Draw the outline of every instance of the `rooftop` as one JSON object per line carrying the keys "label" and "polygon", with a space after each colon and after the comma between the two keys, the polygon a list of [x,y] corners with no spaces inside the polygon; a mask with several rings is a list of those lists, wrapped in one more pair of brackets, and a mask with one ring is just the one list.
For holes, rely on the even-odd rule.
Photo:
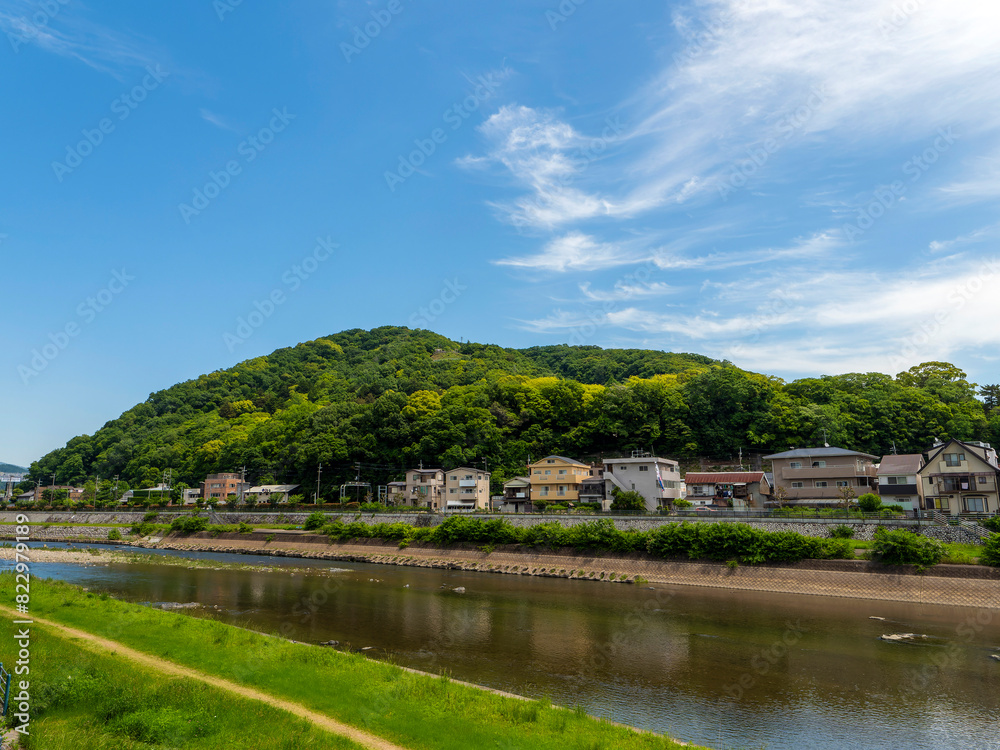
{"label": "rooftop", "polygon": [[788,451],[769,455],[762,457],[766,460],[780,459],[803,458],[857,456],[866,458],[872,460],[878,460],[879,457],[869,454],[837,447],[826,447],[793,449]]}
{"label": "rooftop", "polygon": [[900,454],[898,455],[887,455],[882,458],[878,471],[880,475],[895,474],[914,474],[920,469],[923,464],[923,456],[920,454]]}
{"label": "rooftop", "polygon": [[686,484],[748,483],[759,482],[764,479],[764,472],[688,472],[684,479]]}

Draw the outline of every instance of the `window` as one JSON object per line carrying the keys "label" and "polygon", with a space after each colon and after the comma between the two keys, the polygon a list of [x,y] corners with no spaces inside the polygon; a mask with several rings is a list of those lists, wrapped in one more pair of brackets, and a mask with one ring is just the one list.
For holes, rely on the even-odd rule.
{"label": "window", "polygon": [[963,476],[958,476],[954,477],[944,477],[942,480],[942,487],[944,492],[951,492],[966,491],[970,489],[969,477]]}
{"label": "window", "polygon": [[927,505],[929,509],[950,510],[950,503],[949,498],[944,498],[927,498]]}
{"label": "window", "polygon": [[449,490],[449,494],[454,494],[456,493],[456,489],[452,488],[450,489]]}
{"label": "window", "polygon": [[965,460],[965,453],[948,453],[943,455],[946,466],[960,466]]}
{"label": "window", "polygon": [[800,481],[798,482],[792,482],[790,486],[794,489],[799,489],[804,487],[804,483]]}
{"label": "window", "polygon": [[647,466],[639,466],[638,469],[640,472],[647,471],[649,467]]}
{"label": "window", "polygon": [[568,472],[564,469],[560,470],[558,470],[558,474],[560,475],[564,475]]}
{"label": "window", "polygon": [[981,497],[967,497],[965,500],[965,510],[968,512],[973,512],[982,513],[986,512],[985,498]]}
{"label": "window", "polygon": [[451,478],[453,481],[458,479],[457,475],[452,475]]}
{"label": "window", "polygon": [[839,480],[835,483],[837,487],[847,487],[849,486],[849,482],[845,480]]}
{"label": "window", "polygon": [[627,470],[628,466],[627,465],[623,465],[619,467],[621,471],[623,471]]}
{"label": "window", "polygon": [[825,468],[826,466],[826,462],[827,461],[823,460],[812,461],[812,467],[815,468]]}
{"label": "window", "polygon": [[541,475],[542,473],[542,472],[539,468],[538,470],[534,470],[534,474],[537,475]]}
{"label": "window", "polygon": [[824,488],[828,486],[828,482],[824,481],[816,481],[815,483],[815,487],[820,488]]}
{"label": "window", "polygon": [[981,484],[986,484],[987,482],[987,478],[983,476],[979,476],[981,477],[978,477],[978,483]]}
{"label": "window", "polygon": [[556,462],[552,459],[545,460],[547,464],[552,464]]}
{"label": "window", "polygon": [[788,466],[792,469],[798,469],[802,468],[802,466],[801,462],[796,461],[792,461]]}
{"label": "window", "polygon": [[549,475],[551,474],[551,470],[546,469],[544,472],[545,475]]}

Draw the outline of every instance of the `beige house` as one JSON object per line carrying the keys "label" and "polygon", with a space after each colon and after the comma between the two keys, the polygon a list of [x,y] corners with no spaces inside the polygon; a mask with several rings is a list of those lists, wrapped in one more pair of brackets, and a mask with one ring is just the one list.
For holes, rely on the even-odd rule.
{"label": "beige house", "polygon": [[1000,473],[996,452],[988,443],[976,442],[965,442],[953,439],[945,443],[936,444],[929,452],[927,461],[917,473],[923,486],[924,508],[937,510],[952,515],[967,513],[997,513],[1000,508],[1000,497],[998,493],[998,477]]}
{"label": "beige house", "polygon": [[447,471],[445,475],[444,498],[445,508],[449,510],[472,510],[476,509],[489,510],[490,490],[490,473],[485,471],[467,467],[461,467]]}
{"label": "beige house", "polygon": [[443,505],[445,482],[445,473],[443,469],[420,469],[409,470],[406,475],[404,498],[404,503],[412,506],[439,510]]}
{"label": "beige house", "polygon": [[854,497],[877,490],[877,470],[874,463],[879,457],[864,453],[841,448],[825,447],[796,449],[763,457],[772,461],[775,490],[783,488],[789,504],[824,506],[834,506],[841,503],[842,489],[851,488]]}
{"label": "beige house", "polygon": [[924,456],[920,454],[884,455],[877,470],[878,484],[877,494],[881,495],[884,505],[901,505],[906,512],[924,507],[924,484],[919,477],[919,473],[924,464]]}
{"label": "beige house", "polygon": [[588,465],[565,457],[551,455],[529,465],[530,490],[532,503],[536,503],[540,500],[554,503],[577,502],[583,480],[590,475],[591,469]]}

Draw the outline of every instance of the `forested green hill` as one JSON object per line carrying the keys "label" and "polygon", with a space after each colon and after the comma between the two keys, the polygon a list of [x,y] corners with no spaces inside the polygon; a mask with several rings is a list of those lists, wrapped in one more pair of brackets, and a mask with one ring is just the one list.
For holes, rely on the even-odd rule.
{"label": "forested green hill", "polygon": [[7,463],[0,462],[0,473],[11,473],[18,474],[26,472],[27,468]]}
{"label": "forested green hill", "polygon": [[402,470],[421,461],[428,466],[489,465],[497,482],[523,471],[526,458],[558,453],[584,459],[645,448],[670,457],[711,456],[822,443],[824,428],[829,443],[879,454],[887,452],[894,441],[899,452],[925,450],[935,438],[1000,439],[1000,414],[990,415],[961,371],[945,363],[929,363],[895,377],[874,373],[805,379],[788,383],[698,355],[588,347],[553,346],[516,350],[490,345],[455,342],[428,331],[386,327],[370,331],[351,330],[281,350],[162,390],[108,423],[93,436],[78,436],[31,465],[32,475],[75,485],[98,473],[103,479],[117,475],[135,488],[158,481],[164,469],[172,469],[174,481],[194,485],[210,472],[247,470],[248,481],[301,483],[314,489],[318,463],[323,462],[323,482],[332,497],[336,484],[354,476],[353,463],[361,461],[363,478],[376,484],[400,477]]}

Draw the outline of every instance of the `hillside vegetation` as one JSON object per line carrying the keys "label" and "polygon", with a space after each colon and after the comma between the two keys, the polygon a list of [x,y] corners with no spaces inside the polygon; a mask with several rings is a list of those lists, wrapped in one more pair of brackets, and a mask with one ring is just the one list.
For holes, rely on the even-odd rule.
{"label": "hillside vegetation", "polygon": [[556,453],[585,459],[646,448],[671,457],[712,456],[821,444],[825,428],[827,442],[882,455],[894,442],[899,452],[927,450],[934,438],[995,439],[1000,435],[1000,413],[990,413],[960,370],[946,363],[928,363],[894,377],[877,373],[851,374],[786,382],[697,355],[641,350],[606,350],[590,346],[549,346],[518,350],[473,343],[458,343],[428,331],[386,327],[367,331],[354,329],[291,347],[158,391],[90,436],[78,436],[31,465],[32,477],[56,477],[57,483],[76,484],[97,474],[105,478],[116,475],[136,488],[159,481],[163,470],[172,468],[174,481],[194,485],[210,472],[246,469],[249,481],[300,483],[313,490],[319,463],[323,463],[324,496],[334,496],[339,482],[354,478],[354,462],[362,462],[363,479],[374,483],[399,478],[401,470],[422,461],[427,466],[488,465],[497,483],[524,470],[526,459]]}

